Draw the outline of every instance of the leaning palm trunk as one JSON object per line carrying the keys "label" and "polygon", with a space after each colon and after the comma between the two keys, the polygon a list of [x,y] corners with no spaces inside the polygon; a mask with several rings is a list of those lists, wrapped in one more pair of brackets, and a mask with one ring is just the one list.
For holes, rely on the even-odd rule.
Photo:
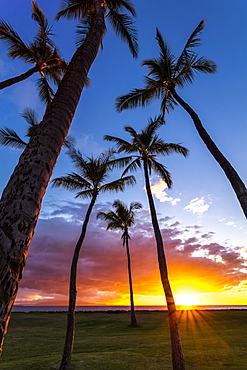
{"label": "leaning palm trunk", "polygon": [[131,266],[130,251],[129,253],[128,237],[125,242],[127,256],[128,266],[129,285],[130,291],[130,296],[131,314],[131,325],[129,326],[137,326],[137,322],[135,314],[134,303],[133,287],[132,282]]}
{"label": "leaning palm trunk", "polygon": [[192,119],[197,130],[199,135],[207,147],[208,149],[220,166],[225,173],[232,186],[233,189],[238,199],[246,218],[247,218],[247,190],[245,185],[235,170],[230,163],[224,156],[217,147],[203,126],[198,116],[192,108],[186,103],[184,101],[176,92],[174,88],[170,90],[176,101],[185,109]]}
{"label": "leaning palm trunk", "polygon": [[163,287],[166,299],[168,311],[170,334],[171,342],[172,356],[173,370],[185,370],[184,358],[182,348],[181,339],[179,331],[177,313],[175,304],[173,296],[168,277],[168,272],[164,250],[162,237],[158,223],[156,212],[151,190],[149,179],[147,163],[144,160],[144,168],[145,182],[148,199],[150,208],[152,223],[154,231],[156,242],[160,274]]}
{"label": "leaning palm trunk", "polygon": [[67,317],[67,327],[64,347],[62,360],[60,366],[60,370],[66,370],[70,368],[71,358],[73,349],[75,326],[75,316],[76,298],[77,292],[76,288],[77,270],[77,266],[81,247],[85,237],[87,227],[91,213],[97,197],[96,194],[92,199],[88,208],[83,224],[81,233],[76,245],[71,266],[70,277],[69,300],[68,312]]}
{"label": "leaning palm trunk", "polygon": [[39,67],[38,66],[34,66],[36,67],[33,67],[24,73],[18,76],[10,78],[4,81],[0,82],[0,90],[15,84],[20,82],[26,79],[35,73],[39,71]]}
{"label": "leaning palm trunk", "polygon": [[84,42],[77,50],[73,56],[67,71],[59,87],[55,96],[35,134],[31,139],[20,158],[18,163],[2,195],[0,203],[0,351],[1,351],[10,316],[11,309],[15,300],[20,280],[22,276],[28,252],[28,248],[34,233],[34,229],[40,212],[41,203],[62,145],[69,128],[90,68],[97,54],[105,29],[105,25],[102,7],[98,4],[99,0],[94,0],[96,12],[93,24]]}

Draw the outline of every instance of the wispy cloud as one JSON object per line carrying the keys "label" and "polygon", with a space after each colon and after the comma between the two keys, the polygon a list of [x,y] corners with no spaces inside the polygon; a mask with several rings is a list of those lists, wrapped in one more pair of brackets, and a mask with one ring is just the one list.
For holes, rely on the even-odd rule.
{"label": "wispy cloud", "polygon": [[210,206],[210,204],[205,202],[204,197],[200,198],[195,198],[190,201],[189,205],[188,205],[183,209],[189,212],[191,212],[198,215],[202,215],[203,213],[207,212]]}

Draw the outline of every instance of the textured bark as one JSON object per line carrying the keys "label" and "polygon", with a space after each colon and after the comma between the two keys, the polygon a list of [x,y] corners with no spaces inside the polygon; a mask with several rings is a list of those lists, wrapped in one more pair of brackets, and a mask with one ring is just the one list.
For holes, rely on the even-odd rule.
{"label": "textured bark", "polygon": [[86,231],[90,216],[97,197],[96,194],[92,199],[88,208],[83,224],[81,233],[75,248],[71,266],[70,275],[69,301],[67,319],[67,327],[64,347],[62,359],[60,366],[60,370],[68,370],[70,366],[74,340],[75,324],[75,312],[77,291],[76,288],[77,272],[77,268],[80,251],[86,234]]}
{"label": "textured bark", "polygon": [[130,289],[130,297],[131,315],[131,326],[137,326],[137,322],[135,314],[134,304],[133,287],[132,282],[131,265],[130,253],[129,250],[128,239],[126,239],[126,244],[125,242],[127,256],[128,266],[129,287]]}
{"label": "textured bark", "polygon": [[181,339],[179,331],[177,313],[175,304],[173,296],[168,277],[168,272],[162,237],[159,226],[157,218],[156,211],[153,199],[150,185],[147,164],[144,160],[144,168],[145,182],[148,199],[150,208],[152,223],[154,231],[156,242],[160,274],[163,287],[166,299],[168,311],[169,322],[170,336],[171,340],[172,358],[173,370],[184,370],[185,368]]}
{"label": "textured bark", "polygon": [[4,81],[0,82],[0,90],[10,86],[14,84],[18,83],[26,79],[35,73],[39,71],[39,66],[35,66],[24,73],[18,76],[8,79]]}
{"label": "textured bark", "polygon": [[[8,325],[11,309],[17,294],[18,286],[23,273],[29,246],[39,214],[42,200],[62,145],[69,128],[90,68],[97,54],[105,29],[104,17],[100,5],[96,9],[100,9],[84,42],[77,50],[73,56],[67,71],[59,87],[55,96],[35,134],[31,139],[20,158],[18,163],[2,195],[0,203],[0,352],[2,349],[3,341]],[[94,0],[96,4],[99,0]]]}
{"label": "textured bark", "polygon": [[221,152],[211,138],[203,126],[198,116],[192,108],[186,103],[184,101],[176,92],[174,88],[170,90],[176,101],[185,109],[192,119],[199,135],[207,147],[210,152],[218,163],[224,172],[226,176],[230,182],[235,193],[238,199],[243,211],[246,218],[247,218],[247,190],[245,185],[234,168]]}

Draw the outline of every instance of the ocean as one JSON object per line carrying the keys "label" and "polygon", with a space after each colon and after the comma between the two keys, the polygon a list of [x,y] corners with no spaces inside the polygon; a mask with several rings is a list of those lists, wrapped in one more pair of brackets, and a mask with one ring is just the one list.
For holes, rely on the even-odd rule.
{"label": "ocean", "polygon": [[[67,311],[67,306],[25,306],[17,305],[12,307],[12,312],[60,312]],[[77,306],[75,311],[94,312],[120,311],[126,311],[130,310],[130,306]],[[205,306],[199,305],[201,306],[192,306],[186,307],[186,309],[209,310],[247,310],[247,305],[227,305],[223,306],[219,305],[211,305]],[[136,311],[140,310],[151,311],[166,311],[168,307],[164,306],[135,306]],[[181,306],[177,306],[177,310],[185,308]]]}

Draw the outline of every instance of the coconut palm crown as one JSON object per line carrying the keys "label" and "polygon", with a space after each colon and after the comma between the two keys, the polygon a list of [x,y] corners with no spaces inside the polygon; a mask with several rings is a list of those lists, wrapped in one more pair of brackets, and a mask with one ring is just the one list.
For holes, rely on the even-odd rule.
{"label": "coconut palm crown", "polygon": [[212,61],[195,53],[194,48],[200,45],[200,39],[199,35],[204,27],[205,20],[202,20],[190,36],[182,52],[179,57],[175,57],[167,44],[164,40],[159,30],[156,30],[156,37],[160,49],[159,58],[147,59],[142,62],[142,66],[147,66],[149,71],[145,79],[145,87],[142,89],[134,89],[129,93],[117,98],[116,103],[116,107],[118,111],[122,111],[124,109],[134,108],[138,106],[147,106],[153,99],[157,99],[161,100],[161,113],[163,114],[173,108],[177,103],[173,95],[173,90],[176,86],[182,88],[193,83],[197,73],[215,73],[217,68],[216,64]]}
{"label": "coconut palm crown", "polygon": [[131,202],[129,209],[121,200],[115,200],[113,203],[113,208],[115,208],[115,213],[114,211],[110,211],[106,213],[104,212],[98,212],[97,218],[101,219],[108,222],[107,226],[107,230],[115,230],[119,229],[123,231],[121,238],[123,242],[123,246],[125,246],[127,240],[131,239],[129,232],[129,227],[133,226],[135,222],[134,218],[135,216],[134,210],[141,209],[142,207],[141,203],[137,202]]}
{"label": "coconut palm crown", "polygon": [[53,36],[52,27],[49,23],[47,18],[43,12],[38,6],[36,2],[32,0],[32,18],[38,25],[38,31],[32,42],[25,43],[11,25],[3,20],[0,20],[0,40],[6,43],[8,50],[7,56],[13,59],[22,59],[25,63],[35,65],[26,72],[18,76],[9,79],[5,81],[0,82],[0,90],[24,80],[36,72],[38,72],[40,76],[37,82],[40,97],[46,104],[51,102],[54,92],[50,85],[50,81],[57,86],[59,84],[67,66],[66,62],[62,58],[56,46],[49,36]]}
{"label": "coconut palm crown", "polygon": [[75,198],[88,198],[96,196],[101,192],[114,191],[123,191],[127,185],[132,185],[136,182],[134,176],[128,176],[106,183],[106,179],[109,177],[110,173],[113,169],[126,163],[125,159],[116,159],[113,150],[109,150],[96,157],[93,156],[84,158],[79,150],[73,149],[68,153],[75,167],[79,171],[75,172],[72,172],[64,176],[52,180],[53,186],[58,187],[62,186],[64,188],[71,191],[76,192]]}
{"label": "coconut palm crown", "polygon": [[[162,138],[158,136],[156,132],[163,124],[163,120],[161,116],[154,119],[150,119],[147,126],[138,134],[134,128],[130,126],[125,126],[125,130],[131,135],[131,141],[129,142],[120,138],[115,137],[108,135],[103,136],[105,140],[115,143],[118,153],[124,152],[131,155],[127,158],[132,160],[127,165],[123,173],[123,175],[130,171],[136,171],[137,169],[142,167],[142,162],[146,165],[150,175],[153,169],[166,183],[169,188],[172,186],[172,181],[170,173],[164,165],[157,161],[157,155],[168,155],[174,152],[187,156],[188,150],[184,147],[178,144],[170,143],[166,143]],[[132,153],[138,153],[135,155]]]}
{"label": "coconut palm crown", "polygon": [[[136,14],[133,4],[128,0],[110,0],[108,1],[101,1],[101,6],[104,11],[104,17],[108,21],[115,31],[128,45],[132,55],[136,58],[138,54],[137,31],[133,24],[133,18]],[[62,17],[69,19],[76,19],[80,21],[77,31],[78,37],[78,45],[82,42],[87,34],[92,24],[95,12],[94,4],[92,0],[63,0],[61,3],[61,9],[56,16],[56,20]],[[127,12],[130,14],[122,13],[122,11]]]}

